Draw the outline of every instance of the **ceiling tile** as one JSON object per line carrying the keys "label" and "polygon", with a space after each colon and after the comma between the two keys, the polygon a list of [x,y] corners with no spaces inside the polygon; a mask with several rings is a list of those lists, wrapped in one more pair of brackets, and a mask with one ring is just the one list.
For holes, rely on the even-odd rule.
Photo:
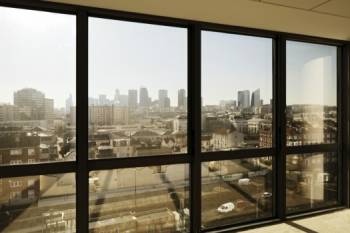
{"label": "ceiling tile", "polygon": [[350,0],[333,0],[315,9],[314,10],[318,12],[321,12],[333,14],[348,17],[350,17]]}
{"label": "ceiling tile", "polygon": [[308,10],[311,9],[316,6],[325,2],[327,0],[262,0],[262,2],[277,4],[285,6],[299,8]]}

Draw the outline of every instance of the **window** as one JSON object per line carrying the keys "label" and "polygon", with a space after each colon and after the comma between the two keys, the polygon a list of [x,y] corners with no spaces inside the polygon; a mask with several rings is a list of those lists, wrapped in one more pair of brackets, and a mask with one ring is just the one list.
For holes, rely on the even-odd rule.
{"label": "window", "polygon": [[287,213],[300,212],[312,209],[318,209],[327,206],[333,206],[338,204],[338,162],[336,153],[306,153],[308,154],[287,155],[287,162],[286,174],[287,184]]}
{"label": "window", "polygon": [[305,43],[301,42],[287,41],[286,73],[287,77],[286,101],[287,107],[286,115],[287,123],[287,146],[296,146],[314,144],[329,144],[336,143],[337,139],[337,47],[317,44]]}
{"label": "window", "polygon": [[34,156],[35,154],[35,149],[31,148],[29,148],[28,151],[28,156]]}
{"label": "window", "polygon": [[187,165],[161,165],[163,166],[142,167],[123,169],[96,171],[90,172],[89,179],[90,220],[89,227],[90,232],[103,232],[107,230],[114,232],[118,231],[125,232],[189,232],[189,196],[188,175],[189,173]]}
{"label": "window", "polygon": [[10,165],[18,165],[23,163],[22,160],[10,160]]}
{"label": "window", "polygon": [[[17,232],[25,229],[29,231],[52,232],[75,232],[75,175],[72,173],[56,174],[25,177],[2,178],[0,183],[1,187],[4,191],[0,199],[1,219],[0,232]],[[19,186],[14,189],[9,189],[6,183],[23,183]],[[65,186],[57,185],[64,180]]]}
{"label": "window", "polygon": [[260,157],[258,158],[253,158],[218,161],[213,161],[202,163],[202,227],[208,228],[245,222],[261,218],[272,217],[272,203],[273,199],[272,195],[272,157]]}
{"label": "window", "polygon": [[20,180],[13,180],[15,181],[11,180],[9,181],[10,185],[10,188],[14,188],[19,187],[23,184],[22,183]]}
{"label": "window", "polygon": [[[73,142],[75,138],[75,90],[76,70],[75,53],[76,49],[75,16],[70,15],[2,7],[0,7],[1,37],[0,48],[1,52],[0,57],[0,82],[7,85],[0,85],[0,152],[3,156],[1,165],[10,164],[10,159],[7,154],[21,156],[22,163],[65,161],[74,157],[75,146]],[[43,147],[50,148],[49,154],[39,152]],[[28,155],[34,157],[29,161],[26,152],[28,147]]]}
{"label": "window", "polygon": [[[286,196],[287,214],[298,213],[338,205],[340,200],[339,197],[339,159],[340,152],[336,145],[338,139],[337,74],[338,72],[337,47],[333,46],[292,41],[286,41],[286,128],[287,146],[292,147],[299,147],[296,153],[286,154]],[[303,153],[305,146],[312,145],[317,146],[313,154],[309,149],[308,153]],[[330,144],[334,146],[333,152],[324,150],[326,144]]]}
{"label": "window", "polygon": [[[348,135],[349,125],[345,97],[349,92],[346,42],[274,32],[147,16],[45,2],[29,3],[23,2],[0,8],[0,232],[88,232],[92,233],[111,232],[216,232],[228,227],[236,227],[337,207],[345,204],[349,180],[345,152],[349,142],[339,135]],[[316,45],[307,41],[320,41]]]}
{"label": "window", "polygon": [[202,152],[256,148],[264,148],[273,146],[272,139],[272,119],[273,115],[272,108],[272,39],[223,33],[203,31],[202,34]]}
{"label": "window", "polygon": [[[207,155],[206,159],[213,158],[209,161],[202,162],[201,171],[201,199],[202,203],[201,216],[201,227],[208,230],[219,227],[273,217],[273,152],[268,149],[274,147],[273,130],[274,119],[272,90],[273,72],[273,39],[218,32],[202,31],[201,66],[201,88],[202,92],[201,121],[201,146],[202,156]],[[260,150],[263,154],[256,157],[247,156],[247,150]],[[217,160],[217,156],[224,155],[233,159]]]}
{"label": "window", "polygon": [[11,149],[10,151],[10,155],[22,155],[22,150],[20,149]]}
{"label": "window", "polygon": [[187,153],[187,29],[97,18],[89,18],[89,159],[108,158],[134,157],[183,153]]}

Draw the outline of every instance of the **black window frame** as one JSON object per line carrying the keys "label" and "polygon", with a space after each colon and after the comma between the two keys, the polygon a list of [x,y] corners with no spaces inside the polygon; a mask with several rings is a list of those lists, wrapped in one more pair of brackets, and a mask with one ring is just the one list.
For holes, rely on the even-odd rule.
{"label": "black window frame", "polygon": [[[89,192],[88,181],[89,171],[173,164],[188,164],[190,171],[190,232],[228,232],[233,230],[244,229],[274,222],[283,221],[302,216],[307,216],[350,207],[349,179],[349,169],[350,165],[349,146],[349,94],[350,89],[349,72],[349,64],[350,42],[346,41],[249,28],[165,17],[65,4],[30,0],[0,0],[0,6],[76,15],[76,73],[77,117],[77,154],[76,161],[38,164],[6,165],[0,167],[0,178],[61,173],[76,173],[76,214],[77,232],[88,232],[89,218]],[[89,16],[104,18],[152,24],[187,28],[188,32],[188,68],[187,76],[188,92],[188,149],[186,154],[110,159],[88,160],[88,24]],[[269,38],[273,38],[273,148],[250,149],[233,151],[201,153],[201,31],[212,31]],[[290,148],[286,146],[285,130],[286,122],[285,116],[286,102],[286,40],[291,40],[304,42],[337,46],[337,88],[338,140],[336,144],[328,145],[309,145]],[[235,159],[251,157],[273,156],[273,197],[273,217],[239,224],[202,230],[201,225],[201,164],[206,161]],[[291,215],[286,215],[285,178],[286,164],[286,155],[292,153],[323,152],[334,151],[338,154],[339,196],[339,205],[333,207],[299,213]]]}

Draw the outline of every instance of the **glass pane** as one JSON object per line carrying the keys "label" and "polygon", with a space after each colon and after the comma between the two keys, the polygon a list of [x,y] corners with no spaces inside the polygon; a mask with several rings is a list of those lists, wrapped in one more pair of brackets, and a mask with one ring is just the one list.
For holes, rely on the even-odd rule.
{"label": "glass pane", "polygon": [[189,188],[188,186],[189,170],[187,165],[163,165],[162,166],[131,168],[125,169],[98,171],[90,172],[89,178],[90,190],[90,214],[89,212],[90,220],[89,226],[90,232],[137,232],[142,233],[157,232],[161,233],[176,232],[189,232]]}
{"label": "glass pane", "polygon": [[287,146],[293,146],[313,144],[332,143],[336,143],[337,133],[337,47],[324,45],[287,41],[287,56],[286,60],[287,70],[287,91],[286,95],[287,109],[286,115],[287,121]]}
{"label": "glass pane", "polygon": [[214,161],[202,163],[202,228],[209,228],[245,222],[272,216],[272,181],[272,156],[255,158],[218,161]]}
{"label": "glass pane", "polygon": [[286,183],[287,191],[286,189],[287,201],[287,213],[299,212],[335,205],[337,204],[338,196],[338,161],[336,153],[310,153],[308,154],[295,154],[287,155],[286,174]]}
{"label": "glass pane", "polygon": [[0,232],[13,233],[54,232],[76,232],[75,225],[76,225],[75,216],[76,190],[74,173],[68,173],[66,174],[58,174],[34,176],[20,177],[4,178],[0,179]]}
{"label": "glass pane", "polygon": [[183,153],[187,153],[187,29],[97,18],[89,18],[89,159],[161,155]]}
{"label": "glass pane", "polygon": [[272,147],[272,53],[272,39],[204,31],[202,34],[202,152],[242,149],[249,148],[261,148]]}
{"label": "glass pane", "polygon": [[76,47],[75,16],[69,15],[0,7],[0,36],[1,40],[0,47],[0,80],[2,84],[0,90],[0,165],[36,163],[71,160],[75,160],[75,93],[76,57],[75,53]]}

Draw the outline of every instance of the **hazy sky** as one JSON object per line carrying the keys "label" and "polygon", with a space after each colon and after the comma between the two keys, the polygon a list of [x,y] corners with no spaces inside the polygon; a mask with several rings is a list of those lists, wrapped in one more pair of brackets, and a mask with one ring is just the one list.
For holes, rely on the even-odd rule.
{"label": "hazy sky", "polygon": [[287,105],[294,104],[311,104],[332,105],[336,105],[337,67],[337,48],[333,46],[287,41],[287,81],[286,79],[287,90],[286,97]]}
{"label": "hazy sky", "polygon": [[269,103],[272,96],[272,39],[213,32],[202,32],[202,90],[203,104],[218,104],[220,100],[237,100],[237,92],[240,90],[250,90],[250,94],[255,90],[260,88],[260,97],[265,103]]}
{"label": "hazy sky", "polygon": [[89,95],[95,97],[101,94],[106,94],[110,98],[114,97],[115,89],[119,89],[122,94],[127,94],[128,89],[138,89],[142,86],[147,87],[149,94],[153,100],[158,98],[158,89],[167,89],[168,93],[173,105],[177,105],[177,94],[178,90],[183,88],[187,90],[187,29],[128,22],[96,18],[89,18]]}
{"label": "hazy sky", "polygon": [[[116,88],[123,94],[127,94],[128,89],[138,89],[143,86],[147,87],[152,100],[157,99],[159,89],[167,89],[173,105],[177,105],[177,90],[183,88],[187,90],[187,33],[186,29],[95,18],[89,18],[89,96],[96,97],[100,94],[105,94],[112,100]],[[72,93],[75,100],[75,48],[75,16],[0,7],[0,77],[2,85],[0,87],[0,103],[13,103],[13,92],[22,88],[29,87],[37,89],[45,93],[47,98],[55,99],[55,107],[64,107],[66,98]],[[204,104],[218,104],[220,100],[237,100],[237,90],[253,90],[260,88],[261,97],[267,104],[272,97],[272,39],[211,32],[202,32],[202,95]],[[303,103],[334,104],[336,97],[336,48],[334,47],[292,42],[288,43],[287,74],[287,104]]]}
{"label": "hazy sky", "polygon": [[75,49],[76,47],[75,20],[74,16],[34,11],[0,7],[0,78],[1,82],[0,89],[0,103],[13,103],[13,92],[20,89],[28,87],[34,88],[43,92],[47,98],[54,98],[54,103],[56,108],[65,106],[65,100],[71,92],[75,98],[75,78],[76,74]]}

